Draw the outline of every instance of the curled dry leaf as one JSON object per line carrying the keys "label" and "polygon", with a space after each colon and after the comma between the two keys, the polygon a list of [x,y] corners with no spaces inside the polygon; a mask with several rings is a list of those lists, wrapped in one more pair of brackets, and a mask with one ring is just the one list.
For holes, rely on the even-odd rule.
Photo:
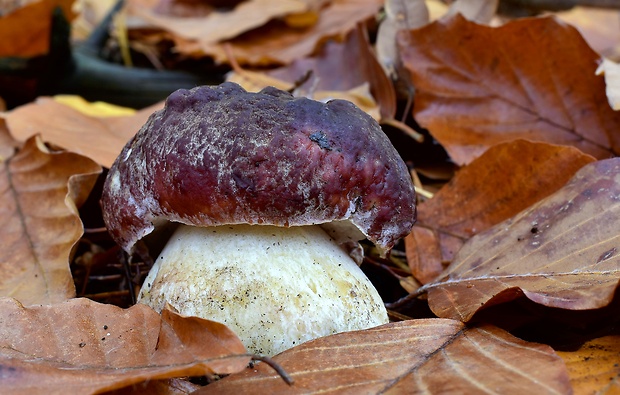
{"label": "curled dry leaf", "polygon": [[0,299],[0,362],[3,366],[0,384],[3,393],[54,394],[65,394],[69,388],[72,394],[84,394],[97,393],[151,380],[218,373],[233,373],[241,370],[250,362],[243,346],[234,333],[221,324],[193,317],[182,317],[167,310],[160,315],[145,305],[139,304],[125,310],[115,306],[97,303],[86,299],[75,299],[55,305],[25,308],[12,298]]}
{"label": "curled dry leaf", "polygon": [[616,335],[612,335],[591,340],[582,345],[577,351],[557,351],[558,355],[565,361],[573,388],[576,394],[614,394],[620,392],[620,336]]}
{"label": "curled dry leaf", "polygon": [[599,56],[590,48],[575,28],[551,18],[534,18],[515,21],[498,28],[492,28],[475,24],[458,15],[451,18],[435,22],[420,29],[399,33],[399,45],[404,64],[409,69],[416,91],[414,116],[446,149],[453,160],[459,164],[469,163],[492,145],[519,138],[573,146],[598,158],[605,158],[620,153],[620,115],[607,106],[603,79],[594,74]]}
{"label": "curled dry leaf", "polygon": [[196,55],[196,51],[201,51],[204,55],[213,57],[217,62],[225,63],[228,59],[224,45],[230,45],[234,56],[239,64],[246,64],[258,66],[289,64],[295,60],[311,55],[325,41],[330,38],[341,38],[354,29],[357,23],[373,18],[383,5],[383,0],[332,0],[328,5],[322,8],[316,23],[311,26],[303,28],[284,26],[280,24],[268,24],[223,43],[191,43],[177,39],[177,50]]}
{"label": "curled dry leaf", "polygon": [[336,394],[345,393],[475,393],[487,391],[495,393],[517,393],[556,394],[569,392],[568,376],[561,360],[549,346],[525,342],[493,326],[467,328],[458,321],[441,319],[421,319],[389,324],[362,331],[343,333],[318,339],[286,351],[272,358],[281,365],[294,380],[292,387],[287,385],[263,363],[209,385],[195,394],[229,394],[252,393],[278,394],[319,393],[327,392]]}
{"label": "curled dry leaf", "polygon": [[522,295],[537,303],[551,307],[576,310],[595,309],[605,306],[612,300],[620,278],[620,233],[617,228],[620,221],[620,157],[587,164],[560,190],[512,218],[468,240],[441,278],[420,288],[419,292],[427,291],[430,307],[437,316],[469,321],[480,308],[512,300]]}
{"label": "curled dry leaf", "polygon": [[[325,44],[316,56],[297,60],[289,65],[278,68],[265,73],[244,70],[234,64],[235,72],[228,74],[227,81],[237,82],[247,90],[257,91],[268,86],[274,86],[284,90],[289,90],[295,88],[293,94],[297,96],[304,96],[321,101],[327,101],[333,99],[344,99],[352,102],[379,121],[384,111],[395,112],[396,101],[392,85],[383,72],[372,53],[363,33],[359,28],[348,34],[344,42],[331,41]],[[375,64],[379,68],[378,73],[371,73]],[[381,100],[379,109],[374,96]],[[370,92],[375,91],[375,96]]]}
{"label": "curled dry leaf", "polygon": [[[86,156],[107,167],[111,166],[127,141],[131,139],[152,113],[164,105],[160,103],[143,109],[130,116],[106,117],[99,117],[89,116],[69,106],[57,102],[51,98],[41,97],[34,102],[17,108],[0,116],[5,118],[11,133],[17,140],[25,140],[35,134],[41,134],[44,141],[50,142],[69,150]],[[49,121],[54,118],[54,122]]]}
{"label": "curled dry leaf", "polygon": [[83,229],[77,209],[86,199],[101,170],[100,166],[88,158],[69,152],[50,152],[39,137],[35,136],[26,141],[22,149],[13,156],[0,163],[0,216],[4,225],[0,228],[0,270],[3,274],[0,280],[0,295],[14,297],[26,305],[52,303],[62,301],[75,295],[75,289],[69,266],[70,257],[73,247],[82,235]]}
{"label": "curled dry leaf", "polygon": [[520,140],[516,140],[492,147],[469,165],[458,171],[453,179],[435,194],[433,198],[424,202],[418,206],[418,221],[411,234],[405,239],[408,261],[413,274],[421,283],[426,283],[436,278],[444,269],[443,264],[449,263],[465,241],[471,237],[513,216],[562,187],[580,168],[594,160],[591,156],[584,154],[575,148]]}
{"label": "curled dry leaf", "polygon": [[308,2],[300,0],[247,0],[242,2],[231,11],[220,11],[214,10],[206,15],[198,17],[193,16],[183,17],[171,15],[163,15],[156,10],[158,1],[146,0],[131,0],[126,2],[125,9],[129,16],[143,19],[152,27],[157,27],[184,38],[215,43],[232,38],[252,29],[263,25],[272,19],[283,18],[288,15],[295,14],[300,14],[310,11]]}

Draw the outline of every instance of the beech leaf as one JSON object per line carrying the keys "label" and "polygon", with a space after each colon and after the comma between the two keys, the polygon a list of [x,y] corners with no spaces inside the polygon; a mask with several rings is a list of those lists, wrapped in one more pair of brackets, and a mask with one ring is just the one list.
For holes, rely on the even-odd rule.
{"label": "beech leaf", "polygon": [[471,237],[511,217],[559,189],[582,167],[595,159],[572,147],[533,142],[522,140],[515,140],[492,147],[469,165],[459,170],[450,182],[437,192],[432,198],[418,205],[418,220],[411,234],[405,238],[409,265],[415,277],[424,284],[433,280],[444,270],[443,263],[449,263],[465,241]]}
{"label": "beech leaf", "polygon": [[205,16],[188,17],[180,17],[172,15],[162,15],[153,7],[158,4],[152,1],[138,0],[132,0],[125,3],[126,11],[132,16],[142,18],[153,26],[161,28],[184,38],[212,42],[217,42],[234,37],[249,30],[263,25],[272,19],[282,18],[291,14],[301,14],[309,11],[307,2],[299,0],[249,0],[242,2],[230,11],[219,11],[215,10]]}
{"label": "beech leaf", "polygon": [[288,64],[295,60],[311,55],[326,39],[344,37],[347,33],[355,29],[357,23],[372,19],[383,5],[383,0],[334,0],[322,8],[317,21],[314,25],[303,28],[287,26],[280,24],[268,24],[248,32],[225,43],[217,43],[201,42],[192,44],[184,42],[175,37],[178,43],[178,51],[185,53],[195,53],[201,50],[206,56],[211,56],[218,62],[225,63],[228,59],[225,46],[230,45],[233,55],[240,64],[247,64],[261,66],[278,64],[283,65]]}
{"label": "beech leaf", "polygon": [[561,189],[519,214],[468,240],[439,279],[420,288],[419,292],[428,291],[429,306],[437,316],[469,321],[480,308],[512,300],[522,295],[537,303],[547,306],[574,310],[595,309],[605,306],[612,300],[620,278],[620,232],[618,226],[620,222],[620,157],[587,164]]}
{"label": "beech leaf", "polygon": [[414,117],[423,126],[442,144],[456,163],[462,165],[470,162],[491,146],[501,142],[520,138],[573,146],[602,160],[620,152],[620,115],[606,105],[604,78],[594,75],[599,57],[587,44],[576,29],[551,17],[516,20],[498,28],[477,25],[457,14],[451,18],[440,20],[419,29],[399,33],[398,37],[401,56],[416,89]]}
{"label": "beech leaf", "polygon": [[565,361],[569,374],[572,386],[576,394],[612,394],[620,392],[620,336],[616,335],[611,335],[591,340],[585,343],[577,351],[557,351],[558,355]]}
{"label": "beech leaf", "polygon": [[74,296],[75,289],[69,265],[72,248],[82,235],[83,229],[77,209],[87,198],[101,170],[100,166],[84,156],[68,152],[50,152],[39,137],[35,136],[26,141],[22,149],[13,156],[0,163],[0,216],[3,220],[3,225],[0,229],[0,270],[3,274],[0,280],[0,295],[14,297],[26,305],[58,302]]}
{"label": "beech leaf", "polygon": [[496,327],[488,326],[468,328],[458,321],[442,319],[420,319],[389,324],[362,331],[348,332],[317,339],[286,351],[274,357],[294,380],[293,386],[288,386],[264,364],[260,364],[239,374],[231,375],[200,390],[195,394],[224,394],[263,393],[267,394],[332,393],[476,393],[482,392],[507,393],[557,394],[570,392],[568,377],[563,363],[550,347],[521,340]]}
{"label": "beech leaf", "polygon": [[73,152],[87,156],[105,167],[110,167],[125,145],[135,134],[153,112],[162,107],[164,103],[159,103],[141,110],[130,116],[101,117],[89,116],[69,106],[60,103],[48,97],[40,97],[33,103],[26,104],[0,116],[5,118],[11,133],[17,140],[24,140],[35,134],[41,134],[44,141],[52,143]]}
{"label": "beech leaf", "polygon": [[56,305],[25,308],[14,299],[4,298],[0,300],[0,362],[2,369],[0,384],[3,393],[54,394],[87,394],[111,390],[150,380],[218,373],[231,373],[242,370],[251,359],[245,355],[245,349],[236,335],[222,324],[194,317],[183,317],[167,310],[160,315],[146,305],[138,304],[126,310],[112,305],[100,304],[87,299],[73,299]]}

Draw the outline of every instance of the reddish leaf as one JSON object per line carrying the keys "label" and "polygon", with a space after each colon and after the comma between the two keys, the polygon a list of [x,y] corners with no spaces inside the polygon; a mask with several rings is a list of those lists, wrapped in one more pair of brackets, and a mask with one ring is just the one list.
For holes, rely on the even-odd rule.
{"label": "reddish leaf", "polygon": [[468,163],[491,146],[501,142],[522,138],[558,144],[571,145],[598,158],[605,158],[620,153],[620,114],[613,112],[606,104],[604,80],[594,74],[597,66],[598,55],[590,49],[577,30],[552,18],[540,18],[519,20],[497,28],[478,25],[458,15],[451,18],[435,22],[420,29],[400,33],[399,38],[400,50],[405,66],[409,69],[416,92],[414,116],[446,149],[454,161],[460,164]]}
{"label": "reddish leaf", "polygon": [[308,73],[312,73],[307,82],[298,87],[306,91],[348,91],[364,84],[369,83],[373,95],[380,105],[381,114],[382,118],[393,118],[396,111],[396,99],[393,86],[374,55],[364,29],[359,24],[357,28],[350,32],[342,43],[333,41],[327,43],[315,57],[294,60],[293,64],[270,71],[268,75],[284,81],[293,82],[298,81]]}
{"label": "reddish leaf", "polygon": [[49,152],[38,136],[29,139],[17,154],[0,163],[0,216],[4,225],[0,228],[0,270],[3,274],[0,280],[0,295],[15,297],[26,305],[58,302],[74,296],[75,289],[69,266],[72,249],[81,236],[83,230],[77,209],[86,199],[102,169],[89,159],[74,153],[64,152]]}
{"label": "reddish leaf", "polygon": [[495,393],[569,393],[570,389],[564,365],[548,346],[522,341],[497,328],[490,326],[467,328],[457,321],[437,319],[421,319],[390,324],[363,331],[343,333],[315,340],[281,353],[274,358],[295,381],[290,387],[268,367],[262,364],[209,385],[195,394],[232,394],[253,393],[276,394],[323,393],[343,394],[348,393],[475,393],[487,391]]}
{"label": "reddish leaf", "polygon": [[422,287],[418,292],[427,291],[430,308],[439,316],[468,321],[482,307],[509,301],[523,294],[533,301],[546,306],[577,310],[601,308],[612,300],[620,279],[620,233],[617,228],[620,221],[620,157],[586,165],[560,190],[514,217],[472,238],[465,244],[441,278]]}
{"label": "reddish leaf", "polygon": [[424,284],[432,280],[442,272],[443,266],[451,261],[464,241],[496,224],[506,220],[562,187],[580,168],[595,159],[571,147],[529,142],[524,140],[517,140],[512,142],[500,144],[491,148],[469,165],[461,169],[450,182],[435,194],[433,198],[420,204],[418,208],[418,221],[412,233],[406,239],[409,264],[415,277]]}
{"label": "reddish leaf", "polygon": [[249,360],[239,339],[222,324],[193,317],[182,317],[166,310],[161,316],[147,306],[139,304],[125,310],[111,305],[99,304],[86,299],[75,299],[56,305],[25,308],[13,299],[0,299],[0,362],[2,369],[0,384],[3,393],[56,394],[86,394],[115,389],[150,380],[218,373],[230,373],[242,370]]}

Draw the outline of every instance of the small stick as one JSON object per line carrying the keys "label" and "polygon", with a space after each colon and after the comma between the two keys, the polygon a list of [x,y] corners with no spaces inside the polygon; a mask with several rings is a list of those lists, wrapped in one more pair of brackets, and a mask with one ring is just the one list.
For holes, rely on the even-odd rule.
{"label": "small stick", "polygon": [[277,372],[280,376],[290,387],[294,382],[293,378],[285,371],[283,367],[279,365],[279,364],[269,357],[256,355],[249,355],[253,361],[260,361],[264,362]]}

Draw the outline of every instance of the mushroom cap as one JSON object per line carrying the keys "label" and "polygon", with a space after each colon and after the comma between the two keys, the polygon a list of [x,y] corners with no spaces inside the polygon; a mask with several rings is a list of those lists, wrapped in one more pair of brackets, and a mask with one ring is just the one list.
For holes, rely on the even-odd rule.
{"label": "mushroom cap", "polygon": [[237,84],[227,82],[217,86],[203,86],[188,90],[180,89],[168,97],[163,109],[154,113],[123,150],[110,169],[105,183],[101,202],[105,221],[111,235],[122,248],[131,253],[139,241],[163,223],[174,222],[197,226],[210,226],[240,224],[261,224],[287,227],[320,224],[351,224],[382,251],[390,250],[397,240],[409,232],[415,221],[415,194],[408,170],[392,144],[374,119],[348,101],[334,100],[324,103],[305,98],[295,98],[287,92],[270,87],[256,93],[247,92]]}

